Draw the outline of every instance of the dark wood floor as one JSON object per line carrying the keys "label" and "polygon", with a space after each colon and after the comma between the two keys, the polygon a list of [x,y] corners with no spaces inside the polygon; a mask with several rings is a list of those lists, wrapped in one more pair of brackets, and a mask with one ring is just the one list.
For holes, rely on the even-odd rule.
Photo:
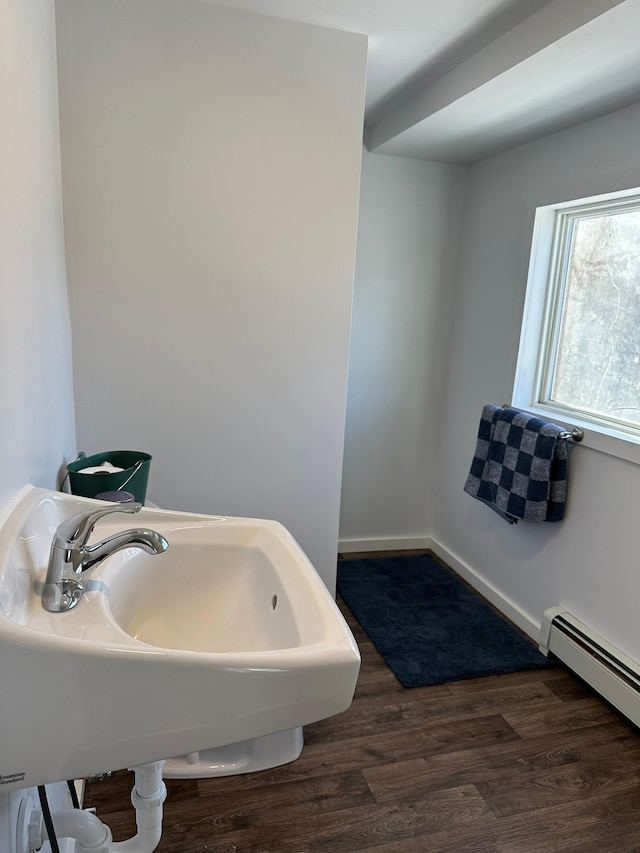
{"label": "dark wood floor", "polygon": [[[242,776],[192,781],[168,781],[163,836],[157,853],[433,853],[497,852],[502,853],[638,853],[640,849],[640,738],[637,731],[559,664],[546,669],[412,689],[402,688],[346,607],[340,602],[362,652],[362,667],[354,702],[347,712],[306,727],[304,752],[296,762],[280,768]],[[136,833],[129,797],[133,775],[123,771],[104,781],[87,784],[85,806],[97,806],[99,816],[111,826],[116,841]]]}

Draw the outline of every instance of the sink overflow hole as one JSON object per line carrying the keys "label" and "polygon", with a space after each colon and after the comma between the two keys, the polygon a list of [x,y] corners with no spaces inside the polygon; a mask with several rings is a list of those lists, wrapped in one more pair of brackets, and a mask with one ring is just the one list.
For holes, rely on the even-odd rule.
{"label": "sink overflow hole", "polygon": [[271,601],[272,610],[275,610],[277,606],[278,601],[278,597],[274,594]]}

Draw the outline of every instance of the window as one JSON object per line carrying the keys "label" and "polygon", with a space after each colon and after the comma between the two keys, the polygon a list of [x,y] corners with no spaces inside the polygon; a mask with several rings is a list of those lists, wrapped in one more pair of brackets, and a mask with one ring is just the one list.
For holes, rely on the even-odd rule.
{"label": "window", "polygon": [[[539,208],[536,212],[527,293],[513,399],[513,404],[569,426],[582,426],[586,432],[638,444],[638,453],[615,453],[640,461],[640,189],[618,194]],[[596,441],[593,446],[615,452]]]}

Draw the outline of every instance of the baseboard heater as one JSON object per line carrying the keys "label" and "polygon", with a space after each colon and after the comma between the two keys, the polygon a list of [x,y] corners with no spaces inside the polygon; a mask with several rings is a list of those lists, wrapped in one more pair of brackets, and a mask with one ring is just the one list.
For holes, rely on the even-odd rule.
{"label": "baseboard heater", "polygon": [[640,665],[613,646],[561,607],[555,606],[545,611],[542,622],[539,649],[545,655],[551,653],[563,662],[634,724],[640,727]]}

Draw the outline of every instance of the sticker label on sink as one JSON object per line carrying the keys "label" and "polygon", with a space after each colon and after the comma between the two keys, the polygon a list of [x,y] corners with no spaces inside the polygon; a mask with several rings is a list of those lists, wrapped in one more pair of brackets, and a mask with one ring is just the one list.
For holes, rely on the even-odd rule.
{"label": "sticker label on sink", "polygon": [[16,772],[9,774],[0,774],[0,785],[10,784],[23,781],[25,778],[25,772]]}

